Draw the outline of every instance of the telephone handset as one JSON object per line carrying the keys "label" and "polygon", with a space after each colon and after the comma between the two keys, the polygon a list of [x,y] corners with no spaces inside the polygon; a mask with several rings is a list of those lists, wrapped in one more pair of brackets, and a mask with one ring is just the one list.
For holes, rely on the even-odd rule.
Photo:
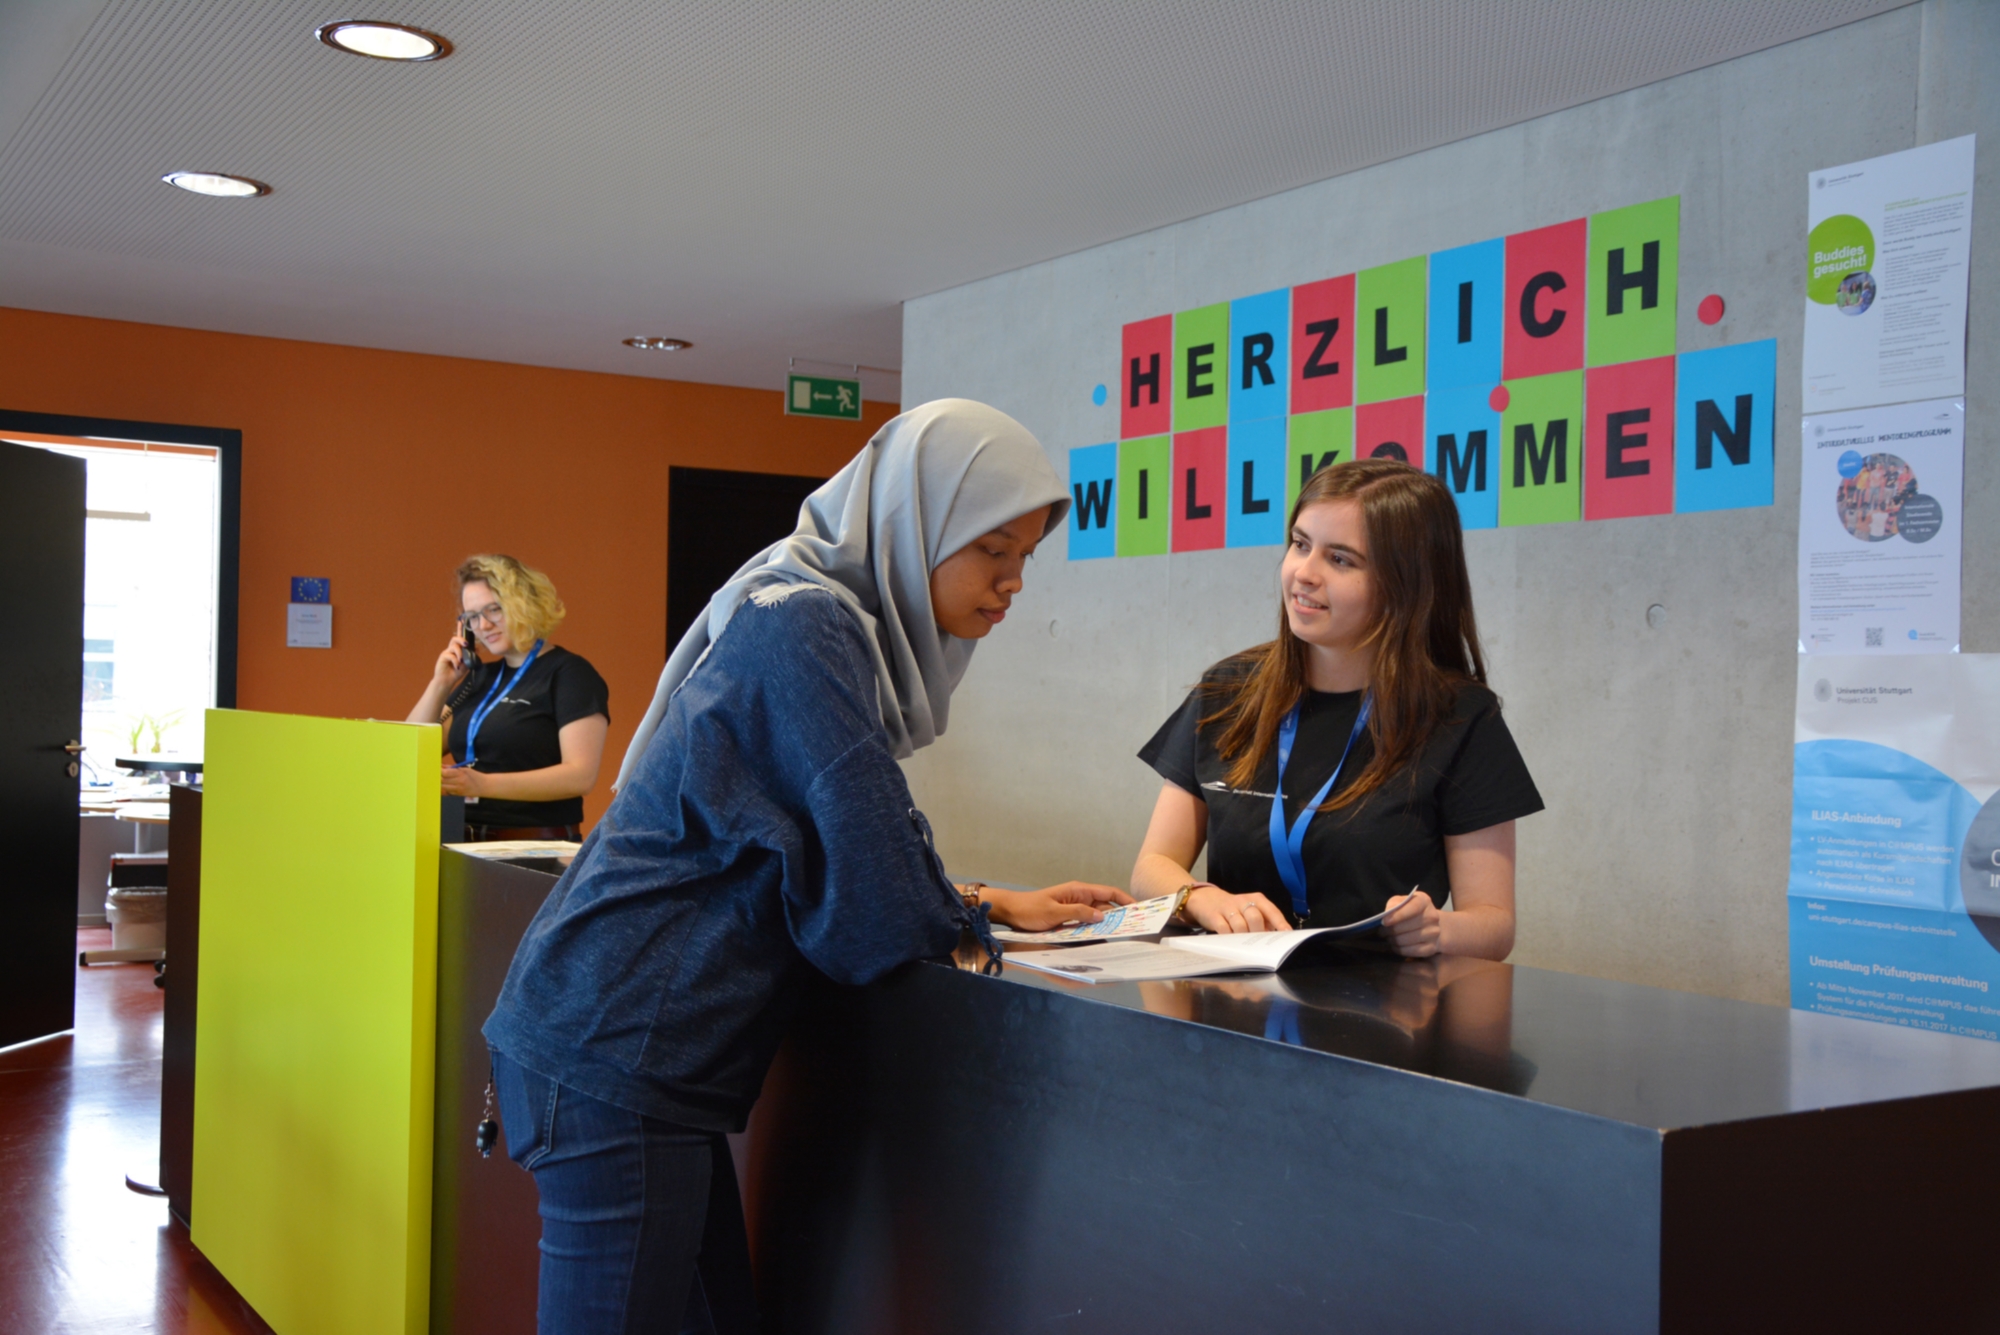
{"label": "telephone handset", "polygon": [[471,697],[474,680],[480,661],[477,655],[477,642],[469,625],[461,622],[462,663],[465,669],[465,674],[461,682],[445,702],[445,708],[455,714]]}

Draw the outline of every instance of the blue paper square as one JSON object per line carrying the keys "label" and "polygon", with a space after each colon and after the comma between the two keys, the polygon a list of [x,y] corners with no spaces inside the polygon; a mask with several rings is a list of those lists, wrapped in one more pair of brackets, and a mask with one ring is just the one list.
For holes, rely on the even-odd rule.
{"label": "blue paper square", "polygon": [[1231,423],[1283,416],[1287,412],[1289,383],[1288,332],[1290,289],[1280,289],[1231,302],[1229,357],[1230,419]]}
{"label": "blue paper square", "polygon": [[1068,456],[1072,500],[1068,529],[1068,559],[1075,560],[1108,557],[1115,555],[1115,509],[1112,492],[1117,473],[1117,447],[1116,442],[1070,449]]}
{"label": "blue paper square", "polygon": [[1499,466],[1502,455],[1501,416],[1490,404],[1491,387],[1467,387],[1433,391],[1426,398],[1427,459],[1431,471],[1443,481],[1457,504],[1463,529],[1497,528],[1499,517]]}
{"label": "blue paper square", "polygon": [[1432,391],[1475,387],[1488,392],[1502,381],[1503,311],[1505,256],[1505,240],[1496,239],[1431,254],[1429,262],[1428,356],[1427,385]]}
{"label": "blue paper square", "polygon": [[1286,540],[1287,494],[1285,471],[1287,418],[1271,417],[1254,421],[1233,423],[1229,429],[1226,546],[1233,547],[1276,545]]}
{"label": "blue paper square", "polygon": [[323,577],[295,577],[290,579],[291,589],[290,602],[297,604],[325,604],[330,602],[330,579]]}
{"label": "blue paper square", "polygon": [[1682,513],[1774,504],[1774,461],[1773,440],[1776,352],[1775,340],[1765,340],[1678,355],[1675,412],[1675,510]]}

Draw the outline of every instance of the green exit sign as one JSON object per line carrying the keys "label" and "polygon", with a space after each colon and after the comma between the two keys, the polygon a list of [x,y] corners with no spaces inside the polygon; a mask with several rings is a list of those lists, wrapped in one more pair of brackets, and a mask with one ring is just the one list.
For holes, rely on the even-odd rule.
{"label": "green exit sign", "polygon": [[857,379],[825,378],[791,374],[788,379],[785,413],[790,414],[859,421],[862,417],[861,382]]}

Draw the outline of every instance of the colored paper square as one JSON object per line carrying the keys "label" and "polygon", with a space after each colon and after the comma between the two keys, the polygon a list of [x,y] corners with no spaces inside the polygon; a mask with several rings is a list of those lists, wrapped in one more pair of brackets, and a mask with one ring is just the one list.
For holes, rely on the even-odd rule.
{"label": "colored paper square", "polygon": [[1214,549],[1226,545],[1228,428],[1217,427],[1176,434],[1173,439],[1172,507],[1171,518],[1173,552]]}
{"label": "colored paper square", "polygon": [[1432,254],[1429,260],[1429,293],[1427,386],[1431,391],[1475,387],[1488,392],[1502,380],[1502,300],[1505,282],[1505,242],[1495,239]]}
{"label": "colored paper square", "polygon": [[1356,281],[1356,304],[1358,351],[1355,394],[1357,404],[1420,396],[1425,390],[1427,256],[1417,257],[1359,272]]}
{"label": "colored paper square", "polygon": [[1229,304],[1221,303],[1180,313],[1174,317],[1174,343],[1173,430],[1177,433],[1227,425],[1229,390]]}
{"label": "colored paper square", "polygon": [[1673,508],[1673,466],[1675,359],[1670,356],[1588,369],[1585,375],[1585,456],[1584,519],[1593,520],[1671,513]]}
{"label": "colored paper square", "polygon": [[1121,441],[1118,451],[1118,473],[1116,493],[1115,550],[1119,557],[1157,555],[1169,551],[1170,531],[1172,441],[1168,435]]}
{"label": "colored paper square", "polygon": [[1357,459],[1388,458],[1407,463],[1420,470],[1425,468],[1424,400],[1420,395],[1381,403],[1363,404],[1355,409],[1354,454]]}
{"label": "colored paper square", "polygon": [[1284,542],[1287,502],[1285,482],[1286,468],[1287,419],[1281,416],[1234,424],[1229,428],[1228,451],[1226,544],[1230,547],[1275,545]]}
{"label": "colored paper square", "polygon": [[1103,558],[1115,555],[1115,525],[1114,486],[1118,471],[1118,446],[1113,443],[1071,449],[1068,454],[1072,504],[1069,517],[1068,558],[1072,560]]}
{"label": "colored paper square", "polygon": [[1676,512],[1684,512],[1771,505],[1774,497],[1773,429],[1775,396],[1776,341],[1762,341],[1681,354],[1677,359],[1676,422]]}
{"label": "colored paper square", "polygon": [[1676,344],[1679,200],[1677,196],[1592,215],[1589,221],[1588,274],[1592,277],[1586,335],[1588,365],[1593,367],[1629,361],[1674,356]]}
{"label": "colored paper square", "polygon": [[1280,289],[1230,303],[1229,420],[1233,422],[1283,416],[1286,412],[1290,377],[1288,350],[1290,289]]}
{"label": "colored paper square", "polygon": [[290,602],[294,604],[326,604],[330,602],[330,579],[323,577],[291,577],[290,581],[291,591]]}
{"label": "colored paper square", "polygon": [[1354,410],[1349,407],[1318,412],[1292,415],[1288,422],[1287,486],[1287,513],[1294,506],[1302,486],[1319,469],[1353,458]]}
{"label": "colored paper square", "polygon": [[1584,361],[1588,220],[1580,219],[1506,237],[1506,288],[1503,306],[1503,376],[1508,381],[1582,368]]}
{"label": "colored paper square", "polygon": [[1171,430],[1173,374],[1173,316],[1165,315],[1123,326],[1121,364],[1120,435],[1122,439],[1165,434]]}
{"label": "colored paper square", "polygon": [[1444,483],[1457,505],[1463,529],[1490,528],[1498,526],[1501,415],[1490,406],[1490,389],[1475,386],[1431,392],[1425,406],[1430,468]]}
{"label": "colored paper square", "polygon": [[1290,324],[1292,377],[1291,409],[1296,415],[1352,406],[1354,399],[1354,324],[1355,276],[1351,274],[1294,287],[1292,292]]}
{"label": "colored paper square", "polygon": [[1500,525],[1509,526],[1578,521],[1581,516],[1583,375],[1580,370],[1508,382],[1509,404],[1501,415],[1502,436]]}

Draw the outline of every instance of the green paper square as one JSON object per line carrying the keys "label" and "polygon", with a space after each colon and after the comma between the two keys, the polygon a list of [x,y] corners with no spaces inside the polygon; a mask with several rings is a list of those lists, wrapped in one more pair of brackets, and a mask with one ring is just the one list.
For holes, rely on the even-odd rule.
{"label": "green paper square", "polygon": [[1168,435],[1122,441],[1118,449],[1117,508],[1115,554],[1120,557],[1167,554],[1170,540],[1172,438]]}
{"label": "green paper square", "polygon": [[1501,418],[1499,522],[1502,527],[1576,521],[1581,519],[1583,439],[1583,371],[1568,371],[1507,382],[1510,401]]}
{"label": "green paper square", "polygon": [[1295,415],[1289,419],[1287,454],[1287,514],[1296,502],[1304,481],[1321,467],[1353,459],[1353,411],[1350,407]]}
{"label": "green paper square", "polygon": [[[1219,304],[1179,313],[1174,318],[1173,429],[1175,433],[1223,425],[1228,421],[1229,361],[1229,303]],[[1193,390],[1206,388],[1207,394],[1193,394]]]}
{"label": "green paper square", "polygon": [[1425,364],[1428,256],[1419,256],[1399,262],[1361,271],[1357,276],[1353,353],[1356,371],[1356,403],[1370,403],[1422,395],[1425,391]]}
{"label": "green paper square", "polygon": [[[1589,226],[1587,287],[1586,365],[1598,366],[1676,354],[1679,200],[1676,196],[1591,215]],[[1610,258],[1612,250],[1620,251],[1618,268],[1626,282],[1616,282]]]}

